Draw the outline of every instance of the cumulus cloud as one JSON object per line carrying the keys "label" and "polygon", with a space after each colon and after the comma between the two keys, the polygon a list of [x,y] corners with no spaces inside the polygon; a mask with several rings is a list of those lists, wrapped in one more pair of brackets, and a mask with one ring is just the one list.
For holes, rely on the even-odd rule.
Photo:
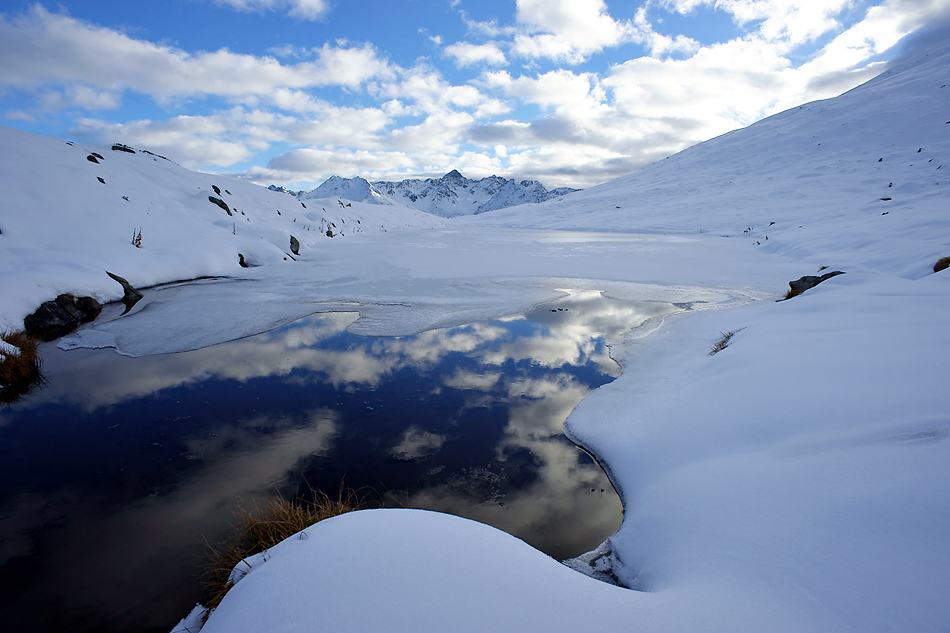
{"label": "cumulus cloud", "polygon": [[480,44],[473,44],[465,42],[459,42],[446,47],[444,51],[446,55],[454,59],[457,65],[462,67],[480,64],[495,66],[500,66],[508,64],[504,53],[495,42]]}
{"label": "cumulus cloud", "polygon": [[325,45],[311,51],[313,60],[284,65],[275,58],[235,53],[226,49],[191,53],[169,46],[131,38],[124,33],[90,24],[63,14],[54,14],[35,4],[28,13],[12,20],[0,17],[0,56],[6,61],[0,68],[0,85],[11,87],[33,87],[48,84],[83,84],[94,89],[112,91],[128,90],[151,96],[162,102],[178,98],[213,96],[227,98],[258,97],[265,100],[279,88],[296,89],[325,86],[359,87],[371,79],[393,77],[393,70],[371,45]]}
{"label": "cumulus cloud", "polygon": [[592,54],[630,39],[634,32],[634,27],[630,22],[616,21],[609,14],[604,0],[589,0],[583,3],[571,0],[517,0],[516,20],[528,31],[515,36],[512,52],[527,57],[543,57],[575,64],[585,60]]}
{"label": "cumulus cloud", "polygon": [[217,4],[242,11],[262,11],[267,10],[275,12],[284,12],[293,17],[308,20],[316,20],[322,18],[329,12],[330,6],[326,0],[216,0]]}

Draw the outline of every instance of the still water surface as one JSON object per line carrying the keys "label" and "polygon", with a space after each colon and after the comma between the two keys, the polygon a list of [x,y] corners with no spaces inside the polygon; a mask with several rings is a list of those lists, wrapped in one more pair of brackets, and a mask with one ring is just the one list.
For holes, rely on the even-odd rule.
{"label": "still water surface", "polygon": [[351,313],[320,313],[268,333],[191,352],[136,358],[121,357],[110,350],[44,350],[47,385],[29,399],[0,411],[0,616],[15,630],[169,630],[202,596],[198,573],[206,539],[212,542],[226,535],[234,503],[279,492],[288,497],[310,486],[332,493],[342,484],[367,490],[372,501],[448,512],[489,523],[562,560],[594,548],[619,526],[623,508],[595,461],[562,436],[563,421],[577,402],[595,388],[619,376],[619,368],[609,356],[606,340],[649,315],[671,311],[669,304],[619,304],[594,293],[580,293],[519,316],[397,338],[360,337],[344,331],[359,315]]}

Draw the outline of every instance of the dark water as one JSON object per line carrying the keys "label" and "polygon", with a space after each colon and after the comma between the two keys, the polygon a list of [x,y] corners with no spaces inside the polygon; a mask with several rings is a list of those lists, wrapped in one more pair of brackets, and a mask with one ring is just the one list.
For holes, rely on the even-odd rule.
{"label": "dark water", "polygon": [[262,335],[193,352],[137,358],[122,357],[109,350],[43,350],[48,385],[27,400],[0,411],[0,619],[12,630],[60,631],[169,630],[202,596],[199,574],[204,538],[212,542],[225,536],[234,503],[278,492],[290,497],[309,486],[334,493],[341,485],[367,489],[370,500],[454,513],[495,525],[561,560],[593,548],[618,527],[623,508],[599,467],[561,434],[563,421],[581,397],[620,374],[606,347],[605,336],[637,319],[630,309],[592,294],[537,308],[527,315],[398,338],[359,337],[343,331],[356,314],[319,314]]}

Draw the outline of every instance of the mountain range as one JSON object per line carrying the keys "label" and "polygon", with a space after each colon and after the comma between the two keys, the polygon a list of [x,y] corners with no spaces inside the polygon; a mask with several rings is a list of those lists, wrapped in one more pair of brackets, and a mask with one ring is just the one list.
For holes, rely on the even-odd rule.
{"label": "mountain range", "polygon": [[492,176],[476,180],[466,178],[456,169],[439,178],[407,179],[398,182],[386,181],[370,182],[360,177],[348,178],[333,176],[313,190],[296,192],[285,188],[271,185],[269,189],[295,195],[299,200],[334,198],[340,198],[356,202],[385,205],[402,205],[442,217],[472,215],[528,203],[538,203],[579,190],[565,187],[549,190],[536,180],[518,180]]}

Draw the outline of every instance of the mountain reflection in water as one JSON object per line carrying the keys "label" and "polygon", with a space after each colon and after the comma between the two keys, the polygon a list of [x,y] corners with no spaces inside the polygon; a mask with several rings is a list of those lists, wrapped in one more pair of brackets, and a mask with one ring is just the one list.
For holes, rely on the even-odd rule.
{"label": "mountain reflection in water", "polygon": [[356,313],[320,313],[259,336],[185,353],[127,359],[106,349],[63,351],[45,346],[47,387],[28,400],[0,411],[0,600],[12,626],[46,619],[46,627],[73,630],[167,630],[202,597],[197,579],[203,536],[212,542],[225,536],[235,501],[279,492],[288,497],[311,486],[333,493],[341,486],[370,489],[382,502],[449,512],[495,525],[559,559],[591,550],[619,526],[622,508],[601,468],[563,436],[562,423],[581,397],[620,374],[604,342],[651,316],[674,311],[671,305],[614,303],[595,292],[585,291],[519,316],[397,338],[367,338],[345,332]]}

